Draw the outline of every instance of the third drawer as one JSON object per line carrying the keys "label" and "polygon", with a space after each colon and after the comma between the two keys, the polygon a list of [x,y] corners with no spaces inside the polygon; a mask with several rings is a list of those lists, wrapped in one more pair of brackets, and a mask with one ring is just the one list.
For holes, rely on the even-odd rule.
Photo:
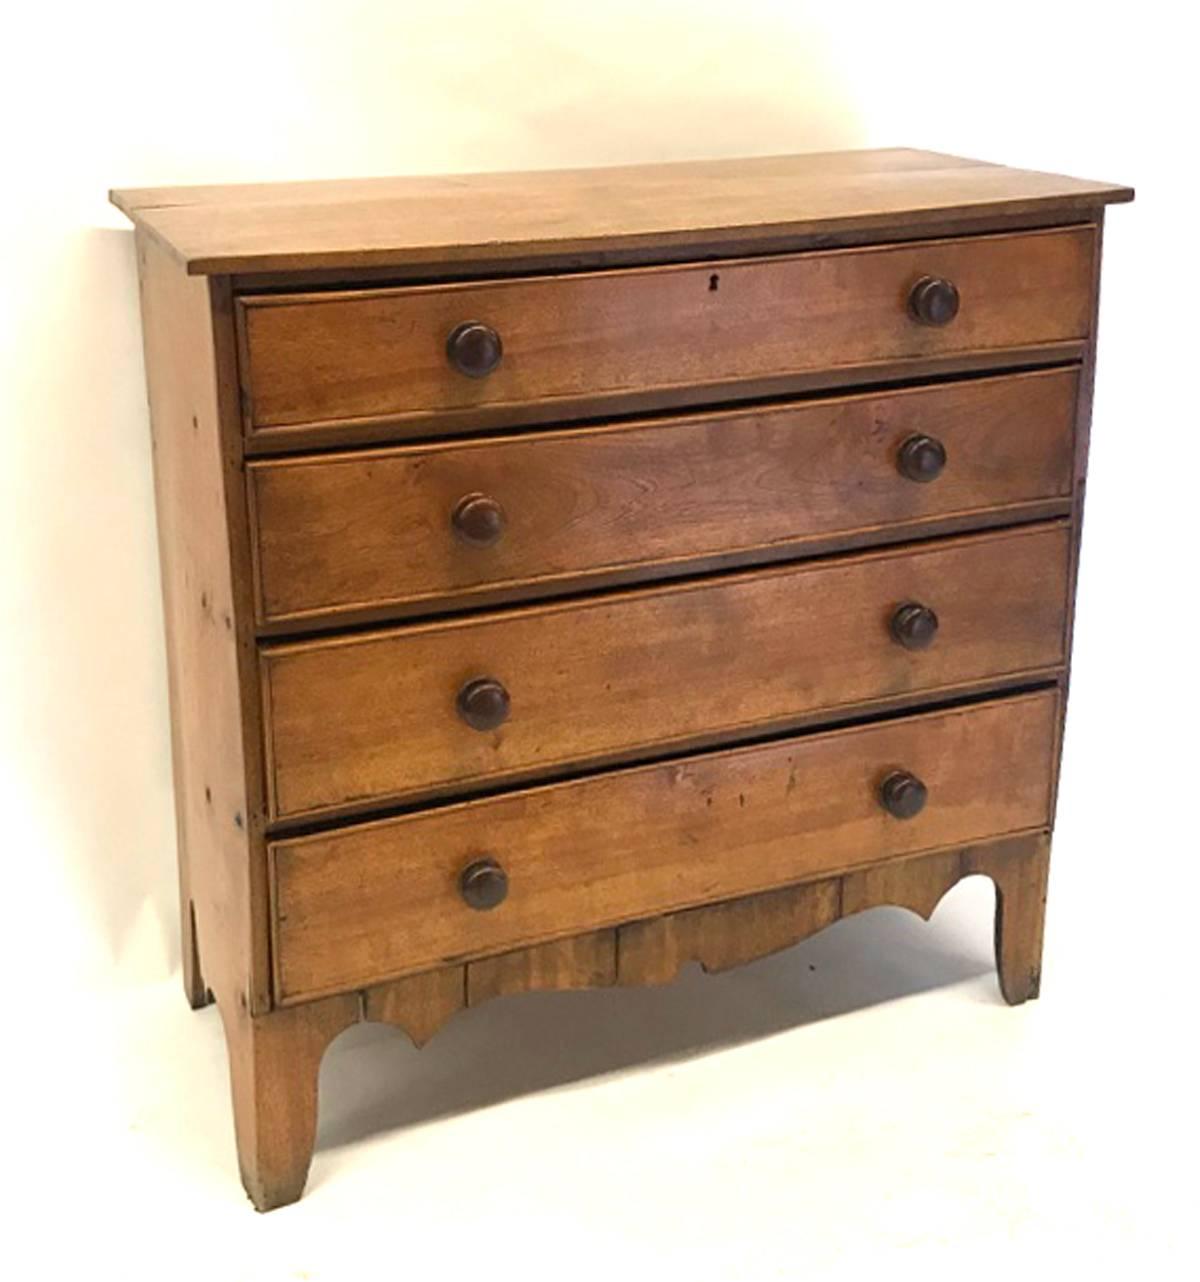
{"label": "third drawer", "polygon": [[1071,528],[1056,522],[879,551],[366,633],[265,647],[261,656],[271,819],[282,820],[443,795],[800,724],[838,709],[869,708],[1046,675],[1064,662]]}

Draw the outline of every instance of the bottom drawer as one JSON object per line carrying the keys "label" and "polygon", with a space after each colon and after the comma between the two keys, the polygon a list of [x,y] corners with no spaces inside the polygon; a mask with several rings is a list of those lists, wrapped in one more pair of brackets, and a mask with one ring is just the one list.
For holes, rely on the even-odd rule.
{"label": "bottom drawer", "polygon": [[[285,1003],[368,984],[450,962],[831,873],[855,865],[1044,826],[1050,821],[1058,700],[1053,690],[595,775],[270,844],[276,998]],[[497,866],[473,882],[477,903],[507,891],[493,908],[470,907],[462,874],[487,859]]]}

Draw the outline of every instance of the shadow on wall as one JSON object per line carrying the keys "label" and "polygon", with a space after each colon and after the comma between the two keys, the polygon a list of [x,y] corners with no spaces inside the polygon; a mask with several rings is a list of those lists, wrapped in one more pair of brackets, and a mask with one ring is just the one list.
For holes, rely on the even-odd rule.
{"label": "shadow on wall", "polygon": [[68,865],[64,871],[82,917],[114,959],[122,955],[139,920],[149,911],[172,963],[178,963],[174,860],[175,843],[163,631],[156,546],[151,455],[132,231],[86,229],[51,242],[42,270],[21,273],[29,284],[17,389],[19,416],[12,437],[23,482],[21,532],[27,580],[13,673],[24,721],[23,794],[41,842]]}

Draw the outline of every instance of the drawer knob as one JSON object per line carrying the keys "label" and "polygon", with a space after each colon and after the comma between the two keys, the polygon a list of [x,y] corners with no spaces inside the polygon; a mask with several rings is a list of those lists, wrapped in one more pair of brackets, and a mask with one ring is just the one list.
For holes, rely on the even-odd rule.
{"label": "drawer knob", "polygon": [[904,441],[899,450],[897,464],[902,475],[915,482],[926,483],[937,479],[945,468],[947,457],[945,447],[938,439],[922,434],[916,434]]}
{"label": "drawer knob", "polygon": [[494,371],[501,362],[503,351],[501,339],[496,330],[482,322],[470,321],[458,325],[451,333],[447,341],[447,352],[449,360],[456,370],[469,377],[482,378]]}
{"label": "drawer knob", "polygon": [[497,728],[507,720],[510,708],[510,700],[508,692],[500,682],[491,678],[480,678],[470,681],[461,688],[457,700],[457,706],[460,717],[472,728],[481,731],[489,731]]}
{"label": "drawer knob", "polygon": [[506,519],[504,511],[499,502],[488,496],[476,493],[463,497],[454,508],[451,519],[454,531],[462,540],[474,546],[485,547],[495,544],[500,538],[504,530]]}
{"label": "drawer knob", "polygon": [[880,787],[880,800],[885,810],[895,818],[905,820],[913,818],[921,812],[927,801],[928,791],[925,784],[914,775],[906,771],[897,771],[888,775],[883,781]]}
{"label": "drawer knob", "polygon": [[912,316],[920,323],[931,326],[943,326],[951,322],[958,314],[960,301],[959,293],[953,282],[943,278],[932,276],[923,276],[913,286],[909,295],[909,309]]}
{"label": "drawer knob", "polygon": [[469,907],[478,911],[487,911],[495,908],[506,899],[508,888],[508,878],[503,868],[494,858],[486,857],[470,863],[460,874],[459,885],[462,898]]}
{"label": "drawer knob", "polygon": [[915,602],[907,602],[898,607],[892,616],[891,623],[891,631],[894,638],[900,645],[909,650],[922,650],[931,645],[937,633],[939,625],[938,615],[931,608]]}

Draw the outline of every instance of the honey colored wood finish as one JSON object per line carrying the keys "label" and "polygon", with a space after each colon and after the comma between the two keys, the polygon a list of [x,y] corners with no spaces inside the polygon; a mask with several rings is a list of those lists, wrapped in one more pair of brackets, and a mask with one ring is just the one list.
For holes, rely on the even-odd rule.
{"label": "honey colored wood finish", "polygon": [[262,845],[261,738],[252,620],[248,611],[248,538],[236,421],[228,412],[237,403],[229,359],[233,351],[229,296],[220,281],[191,280],[155,242],[139,236],[137,248],[154,450],[154,468],[167,648],[180,887],[184,986],[192,1006],[204,1005],[211,996],[261,1012],[268,1004],[265,864]]}
{"label": "honey colored wood finish", "polygon": [[265,1211],[297,1200],[303,1189],[312,1159],[320,1062],[329,1043],[359,1019],[399,1026],[419,1047],[466,1006],[469,982],[471,1006],[495,997],[540,989],[564,989],[671,982],[684,962],[696,961],[712,972],[790,947],[842,917],[884,905],[907,907],[928,919],[944,894],[963,877],[980,872],[992,878],[997,887],[996,950],[1002,994],[1011,1005],[1037,996],[1049,841],[1045,833],[1036,832],[954,850],[933,852],[858,871],[533,947],[464,966],[454,965],[253,1018],[239,1013],[229,1035],[239,1156],[243,1180],[256,1208]]}
{"label": "honey colored wood finish", "polygon": [[[632,986],[674,982],[682,965],[697,961],[707,973],[717,973],[787,948],[840,919],[843,876],[834,876],[630,923],[618,929],[618,981]],[[934,858],[940,863],[957,858],[957,851],[939,857],[926,855],[893,865],[902,871],[915,861],[923,866]]]}
{"label": "honey colored wood finish", "polygon": [[669,981],[690,960],[716,971],[777,950],[848,914],[891,902],[927,915],[958,878],[983,872],[997,885],[996,954],[1002,993],[1014,1005],[1037,994],[1085,480],[1104,206],[1132,198],[1129,189],[903,150],[560,172],[114,192],[135,223],[153,428],[178,816],[183,974],[192,1005],[216,999],[227,1039],[242,1182],[260,1210],[298,1198],[313,1154],[320,1056],[340,1031],[365,1018],[399,1025],[419,1045],[460,1012],[507,993]]}
{"label": "honey colored wood finish", "polygon": [[[284,646],[263,652],[272,815],[290,819],[358,805],[411,798],[712,740],[717,736],[782,728],[823,710],[1053,671],[1063,660],[1069,531],[1055,524],[801,565],[371,634]],[[488,678],[504,689],[509,715],[494,729],[474,729],[455,708],[466,686]],[[889,627],[899,606],[911,602],[933,608],[940,623],[934,643],[917,652],[900,645]]]}
{"label": "honey colored wood finish", "polygon": [[416,1046],[421,1046],[453,1015],[467,1005],[466,974],[464,967],[449,967],[406,977],[371,989],[363,994],[362,1017],[368,1020],[391,1023],[402,1027]]}
{"label": "honey colored wood finish", "polygon": [[[440,413],[495,411],[488,423],[518,421],[524,407],[536,403],[578,413],[634,394],[678,387],[718,387],[839,366],[896,365],[899,378],[906,360],[1085,340],[1090,316],[1093,228],[1082,226],[1045,231],[687,265],[381,290],[245,296],[240,300],[243,394],[249,430],[373,419],[417,422],[434,433]],[[502,340],[503,357],[491,372],[473,378],[456,369],[446,349],[449,336],[467,322],[484,323]],[[926,276],[952,280],[963,302],[956,316],[946,324],[921,324],[910,307],[914,286]]]}
{"label": "honey colored wood finish", "polygon": [[1038,832],[893,861],[847,873],[631,923],[617,929],[618,983],[639,985],[673,982],[683,964],[696,961],[708,973],[726,970],[789,947],[842,918],[884,905],[907,908],[928,921],[944,895],[965,876],[982,873],[992,878],[997,890],[995,946],[999,979],[1006,1001],[1015,1005],[1037,996],[1042,950],[1041,932],[1049,857],[1049,835]]}
{"label": "honey colored wood finish", "polygon": [[254,1017],[238,1002],[219,1002],[229,1053],[237,1153],[242,1181],[257,1210],[267,1210],[296,1201],[304,1190],[316,1136],[318,1072],[320,1061],[330,1041],[361,1016],[358,994],[344,994],[325,1001]]}
{"label": "honey colored wood finish", "polygon": [[466,967],[468,1004],[474,1006],[499,996],[529,991],[591,988],[611,985],[616,982],[616,930],[609,929],[552,941],[471,962]]}
{"label": "honey colored wood finish", "polygon": [[604,261],[622,253],[694,255],[755,247],[777,248],[863,233],[880,240],[956,219],[999,220],[1086,213],[1108,203],[1133,199],[1128,187],[1021,170],[919,150],[891,149],[566,170],[174,188],[130,188],[110,193],[115,204],[174,252],[191,273],[319,271],[371,267],[406,273],[429,263],[443,269],[549,260]]}
{"label": "honey colored wood finish", "polygon": [[[1070,501],[1077,369],[1067,368],[801,403],[446,444],[255,462],[248,467],[256,543],[260,623],[288,628],[335,618],[379,618],[390,612],[565,590],[588,583],[679,572],[721,560],[774,557],[938,531],[954,525],[1007,521],[1065,511]],[[949,462],[934,484],[914,482],[897,466],[901,448],[917,434],[932,434],[945,447]],[[454,515],[472,495],[499,508],[498,527],[489,540],[470,540],[454,527]]]}
{"label": "honey colored wood finish", "polygon": [[[459,960],[698,903],[733,896],[876,860],[1049,825],[1057,699],[1053,691],[627,770],[271,844],[276,997],[286,1004]],[[482,913],[464,905],[457,883],[463,868],[486,853],[506,871],[511,891],[499,907]],[[930,801],[916,818],[896,821],[880,806],[880,782],[898,768],[912,772],[927,785]]]}
{"label": "honey colored wood finish", "polygon": [[1050,839],[1047,833],[1037,835],[1019,858],[1012,859],[998,849],[990,847],[973,852],[968,867],[970,871],[989,875],[997,886],[997,904],[995,922],[995,950],[998,975],[1003,996],[1010,1006],[1038,997],[1040,992],[1045,910],[1049,877]]}

